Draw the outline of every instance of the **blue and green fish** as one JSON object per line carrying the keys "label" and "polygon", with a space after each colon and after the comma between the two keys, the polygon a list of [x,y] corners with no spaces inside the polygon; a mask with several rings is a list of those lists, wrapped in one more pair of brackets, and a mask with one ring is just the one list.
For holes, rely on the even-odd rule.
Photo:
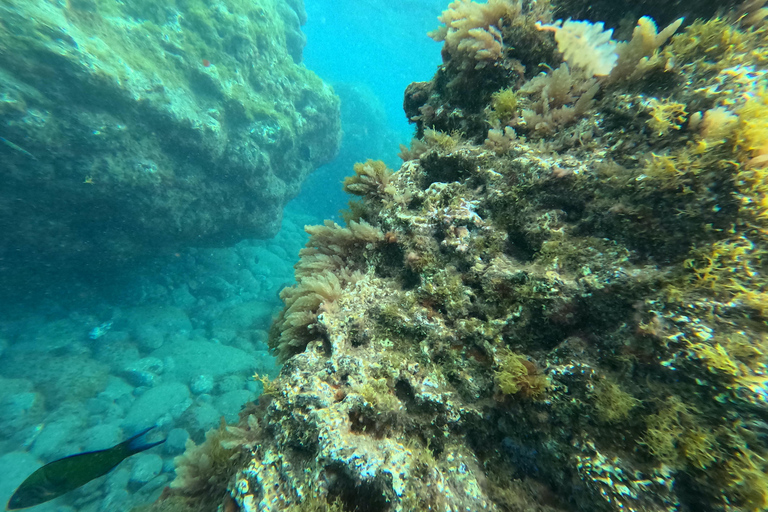
{"label": "blue and green fish", "polygon": [[8,503],[7,510],[17,510],[27,508],[47,502],[78,488],[95,479],[108,473],[127,457],[146,450],[165,442],[144,443],[140,438],[155,427],[151,427],[110,449],[82,453],[73,455],[48,463],[37,470],[26,479],[13,494]]}

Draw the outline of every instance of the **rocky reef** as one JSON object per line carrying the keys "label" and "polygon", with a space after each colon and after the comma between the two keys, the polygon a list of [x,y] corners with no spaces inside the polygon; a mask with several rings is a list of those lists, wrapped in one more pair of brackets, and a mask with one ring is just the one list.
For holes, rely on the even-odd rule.
{"label": "rocky reef", "polygon": [[444,43],[443,64],[432,81],[409,86],[404,108],[419,130],[397,173],[374,161],[357,164],[343,188],[354,196],[344,225],[307,226],[310,239],[296,267],[297,283],[281,292],[286,306],[272,327],[270,345],[285,364],[275,381],[260,377],[265,390],[257,403],[245,407],[238,425],[223,426],[179,460],[178,479],[152,510],[337,511],[701,510],[768,511],[768,268],[768,30],[763,2],[749,2],[709,19],[672,20],[659,28],[649,16],[636,20],[626,40],[617,40],[596,20],[556,20],[548,3],[490,0],[486,5],[463,0],[452,2],[432,37]]}
{"label": "rocky reef", "polygon": [[303,0],[226,1],[214,3],[196,0],[114,2],[98,0],[10,0],[0,5],[0,168],[3,184],[0,190],[0,264],[6,277],[31,267],[34,273],[54,269],[108,266],[158,249],[233,243],[243,238],[271,237],[279,230],[283,205],[297,194],[304,177],[336,154],[340,140],[339,103],[331,89],[300,63],[305,40],[300,28],[305,19]]}

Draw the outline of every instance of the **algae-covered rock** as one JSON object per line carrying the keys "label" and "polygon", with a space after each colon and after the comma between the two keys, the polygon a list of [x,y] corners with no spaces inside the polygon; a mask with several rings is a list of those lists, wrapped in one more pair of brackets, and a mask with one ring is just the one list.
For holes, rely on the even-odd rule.
{"label": "algae-covered rock", "polygon": [[[186,453],[174,493],[194,505],[228,489],[217,505],[248,511],[361,510],[376,512],[553,510],[754,512],[768,510],[768,107],[765,10],[746,15],[740,9],[712,19],[658,26],[649,18],[638,19],[629,40],[616,42],[598,24],[554,20],[545,2],[452,2],[433,38],[444,41],[444,63],[432,81],[409,87],[405,105],[421,136],[401,152],[404,162],[396,173],[371,160],[356,166],[344,189],[361,198],[345,213],[346,227],[331,222],[306,228],[311,237],[296,267],[296,284],[280,293],[285,305],[270,332],[269,345],[285,364],[275,381],[258,375],[264,390],[257,406],[247,405],[236,425],[210,432],[210,442]],[[209,462],[224,449],[233,452],[217,466]]]}
{"label": "algae-covered rock", "polygon": [[278,0],[205,2],[175,0],[171,2],[79,0],[52,2],[45,0],[11,0],[0,4],[0,186],[0,257],[7,272],[32,267],[39,271],[64,264],[93,270],[161,248],[222,243],[274,235],[280,226],[282,205],[297,194],[303,178],[335,155],[340,139],[339,105],[331,89],[300,63],[304,38],[299,28],[305,17],[302,2]]}

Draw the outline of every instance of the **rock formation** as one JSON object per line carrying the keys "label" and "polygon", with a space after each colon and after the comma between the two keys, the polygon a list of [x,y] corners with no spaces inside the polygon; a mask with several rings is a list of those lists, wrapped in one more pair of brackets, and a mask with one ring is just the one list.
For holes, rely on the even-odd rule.
{"label": "rock formation", "polygon": [[335,157],[340,141],[339,104],[331,89],[300,63],[305,38],[300,29],[305,17],[302,0],[228,1],[213,3],[197,0],[115,2],[98,0],[11,0],[0,5],[0,225],[0,270],[4,275],[108,266],[162,249],[233,243],[241,239],[274,236],[280,225],[283,205],[297,194],[303,179],[315,168]]}

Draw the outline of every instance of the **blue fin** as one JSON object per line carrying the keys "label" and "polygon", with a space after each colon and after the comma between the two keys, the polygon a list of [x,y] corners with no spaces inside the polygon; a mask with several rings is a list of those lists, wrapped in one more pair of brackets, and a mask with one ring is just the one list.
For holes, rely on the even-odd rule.
{"label": "blue fin", "polygon": [[143,443],[141,438],[150,431],[156,428],[156,425],[150,427],[131,437],[123,443],[122,443],[131,454],[142,452],[167,441],[164,439],[160,441],[152,443]]}

